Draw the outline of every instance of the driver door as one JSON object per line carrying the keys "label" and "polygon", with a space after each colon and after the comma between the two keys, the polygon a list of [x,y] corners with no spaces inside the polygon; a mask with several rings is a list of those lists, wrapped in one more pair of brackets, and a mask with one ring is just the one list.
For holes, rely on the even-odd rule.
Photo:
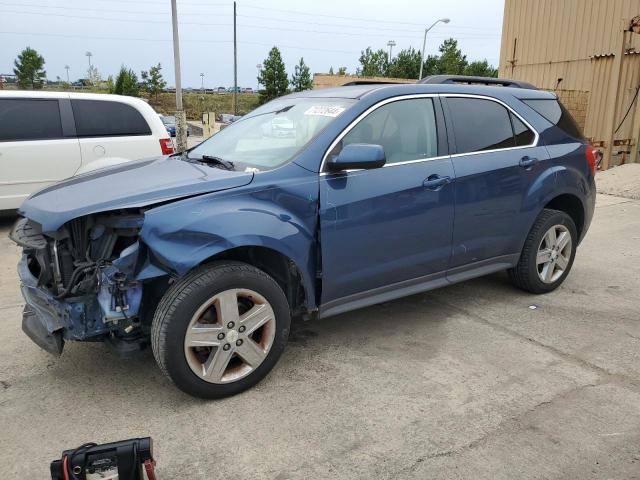
{"label": "driver door", "polygon": [[425,97],[406,99],[398,98],[387,102],[355,121],[328,155],[337,155],[343,146],[352,143],[378,144],[384,147],[387,162],[383,168],[320,174],[320,219],[323,287],[321,314],[326,315],[406,295],[430,282],[446,284],[445,273],[450,260],[454,210],[454,173],[451,160],[446,152],[446,138],[441,107],[438,97]]}

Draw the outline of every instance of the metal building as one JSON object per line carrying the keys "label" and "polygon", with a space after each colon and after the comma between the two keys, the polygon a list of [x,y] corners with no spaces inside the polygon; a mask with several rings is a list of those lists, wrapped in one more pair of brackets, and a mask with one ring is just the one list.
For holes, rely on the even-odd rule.
{"label": "metal building", "polygon": [[540,88],[555,91],[583,128],[587,137],[604,152],[603,167],[638,161],[640,129],[640,38],[640,0],[505,0],[504,18],[499,71],[501,76],[530,82]]}

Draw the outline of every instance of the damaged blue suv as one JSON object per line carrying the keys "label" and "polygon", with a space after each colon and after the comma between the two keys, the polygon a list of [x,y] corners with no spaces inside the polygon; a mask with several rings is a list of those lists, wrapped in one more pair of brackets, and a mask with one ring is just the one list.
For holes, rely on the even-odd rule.
{"label": "damaged blue suv", "polygon": [[264,105],[196,147],[182,154],[139,161],[73,178],[35,193],[22,206],[11,236],[24,250],[18,267],[25,301],[22,329],[46,351],[60,355],[67,341],[102,341],[125,355],[150,345],[160,367],[179,388],[192,395],[211,398],[235,394],[257,383],[273,368],[285,346],[292,318],[326,317],[506,269],[516,287],[540,294],[556,289],[569,274],[579,243],[589,227],[595,204],[594,153],[554,94],[505,81],[506,86],[461,85],[458,78],[431,78],[421,85],[358,85],[296,93]]}

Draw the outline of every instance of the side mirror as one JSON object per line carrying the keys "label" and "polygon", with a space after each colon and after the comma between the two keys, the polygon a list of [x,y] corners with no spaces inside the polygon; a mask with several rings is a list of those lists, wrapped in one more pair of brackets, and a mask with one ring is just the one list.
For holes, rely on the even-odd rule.
{"label": "side mirror", "polygon": [[371,144],[347,144],[338,155],[327,160],[327,168],[331,171],[341,171],[355,169],[372,169],[382,167],[386,162],[386,158],[384,150],[381,145]]}

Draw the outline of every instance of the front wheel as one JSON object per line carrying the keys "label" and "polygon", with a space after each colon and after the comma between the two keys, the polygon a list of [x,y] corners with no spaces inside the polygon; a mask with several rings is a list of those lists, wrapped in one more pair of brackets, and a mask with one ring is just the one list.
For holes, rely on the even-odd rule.
{"label": "front wheel", "polygon": [[290,321],[289,305],[279,285],[267,274],[249,265],[237,262],[208,264],[195,270],[176,283],[166,292],[155,313],[151,329],[153,353],[161,369],[182,391],[203,398],[217,398],[236,394],[258,383],[274,366],[282,353],[289,333]]}
{"label": "front wheel", "polygon": [[521,256],[517,265],[509,271],[509,277],[516,286],[526,291],[537,294],[546,293],[554,290],[562,284],[568,275],[573,264],[576,252],[578,237],[575,223],[569,215],[561,211],[544,209],[536,220],[525,242]]}

